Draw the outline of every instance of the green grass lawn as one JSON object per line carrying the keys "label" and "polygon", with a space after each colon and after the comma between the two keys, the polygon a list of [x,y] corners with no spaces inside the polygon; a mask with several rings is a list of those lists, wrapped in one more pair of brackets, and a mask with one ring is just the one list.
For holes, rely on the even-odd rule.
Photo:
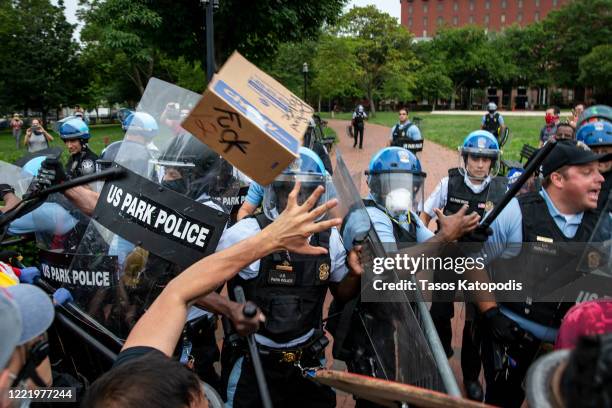
{"label": "green grass lawn", "polygon": [[[434,115],[422,112],[410,112],[410,118],[416,116],[422,118],[421,127],[424,138],[435,142],[455,150],[461,144],[463,140],[471,131],[479,129],[481,117],[464,115],[459,116],[451,115]],[[503,118],[511,133],[509,141],[503,148],[503,154],[506,159],[518,160],[520,151],[524,143],[537,147],[539,143],[539,131],[544,124],[543,117],[527,117],[507,116]],[[391,127],[398,121],[396,112],[379,112],[369,122]],[[352,113],[339,113],[334,118],[350,120]],[[321,113],[322,118],[330,118],[329,113]]]}
{"label": "green grass lawn", "polygon": [[[91,135],[89,146],[97,155],[101,152],[105,146],[105,140],[107,137],[109,143],[123,139],[124,133],[119,124],[111,125],[99,125],[90,127]],[[23,144],[19,150],[15,150],[15,143],[10,129],[0,130],[0,160],[12,163],[17,159],[27,154],[27,150]],[[64,144],[56,132],[48,130],[55,140],[51,142],[51,146],[58,146],[63,148]],[[61,156],[65,162],[68,158],[67,151]],[[25,128],[21,138],[22,144],[25,134]]]}

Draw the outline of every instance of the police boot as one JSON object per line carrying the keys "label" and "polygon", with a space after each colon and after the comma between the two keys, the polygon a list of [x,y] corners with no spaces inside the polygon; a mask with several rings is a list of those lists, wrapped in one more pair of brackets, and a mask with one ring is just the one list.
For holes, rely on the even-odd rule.
{"label": "police boot", "polygon": [[479,381],[465,381],[464,384],[465,389],[467,398],[476,401],[482,402],[484,399],[484,394],[482,386]]}

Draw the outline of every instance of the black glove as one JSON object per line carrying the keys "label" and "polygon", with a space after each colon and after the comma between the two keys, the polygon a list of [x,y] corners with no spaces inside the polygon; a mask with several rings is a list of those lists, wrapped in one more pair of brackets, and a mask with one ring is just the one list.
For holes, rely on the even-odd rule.
{"label": "black glove", "polygon": [[512,320],[503,314],[497,306],[488,310],[484,314],[484,320],[493,338],[493,340],[501,344],[511,344],[521,339],[525,336],[525,332]]}
{"label": "black glove", "polygon": [[0,184],[0,200],[4,200],[4,198],[5,194],[10,193],[14,193],[14,188],[7,184]]}
{"label": "black glove", "polygon": [[58,158],[48,158],[42,162],[41,167],[36,177],[33,181],[28,190],[28,197],[52,186],[63,183],[67,178],[62,165]]}
{"label": "black glove", "polygon": [[464,235],[460,240],[462,242],[483,243],[487,241],[488,237],[494,233],[490,227],[485,227],[478,225],[473,231],[468,234]]}

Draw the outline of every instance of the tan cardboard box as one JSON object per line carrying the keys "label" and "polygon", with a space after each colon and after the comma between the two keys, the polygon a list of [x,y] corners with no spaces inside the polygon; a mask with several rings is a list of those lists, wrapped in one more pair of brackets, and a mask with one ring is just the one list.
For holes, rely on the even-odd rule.
{"label": "tan cardboard box", "polygon": [[266,185],[273,181],[296,157],[310,119],[314,112],[312,108],[271,77],[252,64],[237,52],[234,52],[211,82],[199,102],[182,124],[183,127],[247,175],[262,185]]}

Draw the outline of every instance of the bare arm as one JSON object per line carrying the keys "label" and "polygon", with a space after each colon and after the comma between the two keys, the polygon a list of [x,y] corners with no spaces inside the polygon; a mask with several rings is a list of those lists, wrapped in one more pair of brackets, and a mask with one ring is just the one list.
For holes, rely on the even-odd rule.
{"label": "bare arm", "polygon": [[424,211],[422,211],[420,215],[421,220],[426,227],[428,227],[432,217]]}
{"label": "bare arm", "polygon": [[322,187],[318,188],[303,205],[296,205],[300,182],[296,186],[289,196],[287,207],[278,219],[259,233],[240,242],[231,247],[204,258],[188,268],[170,282],[134,327],[124,345],[123,349],[138,346],[147,346],[155,348],[168,355],[172,354],[181,334],[186,318],[188,309],[195,300],[210,293],[221,284],[231,278],[247,265],[273,252],[281,250],[307,254],[323,254],[328,251],[323,248],[310,246],[308,237],[314,233],[328,229],[341,223],[340,218],[315,223],[317,217],[336,205],[338,201],[332,200],[311,211],[323,191]]}
{"label": "bare arm", "polygon": [[253,214],[257,208],[258,207],[246,201],[245,201],[240,208],[237,214],[237,219],[238,221],[249,215]]}
{"label": "bare arm", "polygon": [[5,206],[0,208],[0,212],[4,213],[12,209],[18,205],[21,201],[14,193],[5,193],[4,198],[4,200]]}
{"label": "bare arm", "polygon": [[85,214],[89,216],[93,214],[95,208],[99,197],[99,193],[92,190],[83,186],[78,186],[73,188],[72,188],[65,191],[64,194],[69,200]]}

